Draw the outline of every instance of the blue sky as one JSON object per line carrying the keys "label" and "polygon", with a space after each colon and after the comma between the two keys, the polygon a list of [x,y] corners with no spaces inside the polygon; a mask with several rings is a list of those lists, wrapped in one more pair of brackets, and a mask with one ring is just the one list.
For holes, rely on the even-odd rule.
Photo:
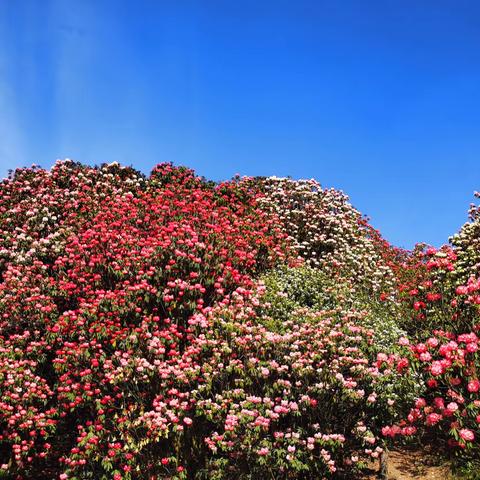
{"label": "blue sky", "polygon": [[48,168],[58,158],[68,157],[85,163],[122,162],[148,173],[154,164],[165,161],[187,165],[211,179],[226,179],[237,173],[248,175],[276,175],[318,179],[323,185],[341,188],[391,243],[411,248],[419,240],[439,246],[466,221],[473,190],[480,190],[480,4],[476,1],[343,0],[321,1],[216,1],[0,0],[0,177],[5,176],[8,169],[36,163]]}

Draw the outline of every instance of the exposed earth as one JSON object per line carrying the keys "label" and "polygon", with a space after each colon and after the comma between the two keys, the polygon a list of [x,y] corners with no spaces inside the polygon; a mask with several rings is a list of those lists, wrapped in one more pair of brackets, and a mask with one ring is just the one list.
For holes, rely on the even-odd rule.
{"label": "exposed earth", "polygon": [[[455,478],[451,473],[447,465],[439,463],[438,459],[430,454],[422,451],[404,450],[390,451],[388,455],[388,469],[387,480],[417,480],[421,479],[430,480],[454,480]],[[379,471],[379,465],[376,465],[376,473],[370,476],[368,480],[372,480],[380,478]]]}

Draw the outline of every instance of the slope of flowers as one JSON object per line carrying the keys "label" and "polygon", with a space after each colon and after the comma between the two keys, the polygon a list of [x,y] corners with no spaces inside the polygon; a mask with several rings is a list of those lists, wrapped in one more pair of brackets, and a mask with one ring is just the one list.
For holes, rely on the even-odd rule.
{"label": "slope of flowers", "polygon": [[[3,470],[34,478],[79,470],[81,478],[97,478],[117,465],[125,472],[140,471],[139,444],[144,442],[141,420],[146,410],[160,394],[171,404],[164,416],[168,430],[179,430],[190,406],[190,382],[199,380],[200,368],[194,359],[199,350],[192,339],[194,330],[209,307],[239,288],[251,288],[253,274],[285,257],[284,234],[279,230],[273,217],[267,218],[256,207],[255,195],[234,182],[214,186],[194,176],[191,171],[164,165],[154,170],[147,184],[138,173],[113,165],[94,170],[68,162],[59,164],[50,171],[19,170],[12,180],[3,181],[0,210],[2,217],[0,307],[0,346],[2,354],[1,454]],[[173,442],[156,442],[156,450],[174,453]],[[144,371],[154,372],[148,379]]]}
{"label": "slope of flowers", "polygon": [[212,328],[205,339],[214,354],[202,368],[205,383],[196,390],[196,418],[203,418],[215,428],[205,439],[209,449],[205,478],[261,478],[274,472],[274,478],[322,478],[337,474],[354,476],[367,459],[378,459],[383,451],[380,426],[396,417],[396,399],[401,388],[408,391],[409,386],[396,371],[386,366],[379,369],[370,359],[370,353],[375,350],[372,331],[361,326],[363,313],[339,308],[319,312],[305,307],[296,311],[289,320],[276,323],[268,307],[263,315],[242,300],[236,308],[214,314]]}
{"label": "slope of flowers", "polygon": [[394,276],[389,259],[395,256],[395,250],[384,241],[349,202],[348,196],[333,188],[325,189],[315,180],[296,180],[272,177],[263,180],[261,186],[266,195],[260,202],[267,211],[277,214],[290,238],[294,248],[305,261],[315,267],[327,270],[332,274],[345,276],[355,281],[353,287],[365,286],[374,291],[391,291],[394,284]]}
{"label": "slope of flowers", "polygon": [[467,471],[476,471],[480,462],[480,364],[478,348],[480,334],[479,209],[472,205],[469,221],[445,248],[435,249],[420,245],[411,253],[391,247],[338,190],[324,189],[315,181],[268,178],[243,178],[217,184],[198,177],[190,169],[159,164],[148,177],[114,163],[93,168],[65,160],[48,171],[39,168],[21,169],[0,184],[0,479],[149,479],[280,479],[355,478],[391,444],[409,439],[443,445],[460,458]]}
{"label": "slope of flowers", "polygon": [[444,246],[439,249],[419,245],[403,267],[399,289],[399,297],[403,314],[399,323],[409,335],[399,339],[397,353],[408,360],[408,373],[418,376],[425,385],[425,392],[417,398],[403,422],[385,427],[383,432],[387,437],[394,438],[405,433],[419,437],[423,443],[431,443],[437,448],[442,447],[456,459],[455,464],[469,478],[475,478],[480,466],[480,374],[479,336],[480,326],[480,278],[478,269],[479,251],[478,207],[472,206],[470,210],[470,222],[464,225],[459,233],[452,238],[452,247]]}
{"label": "slope of flowers", "polygon": [[[452,236],[451,243],[455,248],[458,255],[458,264],[456,270],[458,275],[461,275],[465,281],[471,276],[480,276],[480,205],[472,203],[469,210],[469,221],[461,228],[459,232]],[[480,192],[475,192],[475,198],[480,199]]]}

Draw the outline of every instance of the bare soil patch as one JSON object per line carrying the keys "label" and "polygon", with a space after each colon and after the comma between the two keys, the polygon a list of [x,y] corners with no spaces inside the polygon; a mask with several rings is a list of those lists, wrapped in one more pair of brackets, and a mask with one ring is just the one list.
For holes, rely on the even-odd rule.
{"label": "bare soil patch", "polygon": [[[418,480],[422,479],[429,480],[455,480],[447,464],[440,462],[438,458],[430,452],[425,450],[417,450],[401,449],[388,452],[387,473],[387,480]],[[380,473],[380,466],[378,463],[373,469],[374,471],[366,480],[375,480],[381,478]]]}

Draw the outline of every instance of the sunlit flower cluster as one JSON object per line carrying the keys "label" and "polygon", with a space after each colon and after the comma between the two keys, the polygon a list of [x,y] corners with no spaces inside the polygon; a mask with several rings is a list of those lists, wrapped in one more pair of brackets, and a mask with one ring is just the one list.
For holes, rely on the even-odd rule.
{"label": "sunlit flower cluster", "polygon": [[344,276],[353,280],[353,289],[365,286],[374,291],[384,290],[390,293],[395,279],[387,259],[395,254],[393,250],[366,221],[364,217],[350,204],[347,196],[342,192],[331,188],[326,190],[315,180],[295,180],[287,178],[270,177],[261,182],[266,196],[260,201],[264,208],[277,214],[290,238],[295,249],[301,257],[313,266],[328,270],[331,274]]}

